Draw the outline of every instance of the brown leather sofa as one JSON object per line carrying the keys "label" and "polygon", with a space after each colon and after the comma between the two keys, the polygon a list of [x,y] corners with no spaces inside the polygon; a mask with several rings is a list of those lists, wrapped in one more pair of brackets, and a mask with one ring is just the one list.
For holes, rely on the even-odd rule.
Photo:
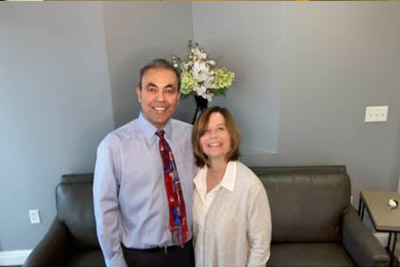
{"label": "brown leather sofa", "polygon": [[389,257],[384,248],[361,221],[356,211],[350,203],[351,185],[345,166],[319,166],[317,167],[269,167],[253,168],[254,172],[258,175],[267,190],[271,208],[272,228],[271,256],[267,266],[389,266]]}
{"label": "brown leather sofa", "polygon": [[48,232],[40,242],[34,249],[23,266],[106,266],[103,257],[96,235],[92,190],[93,174],[79,174],[75,175],[66,175],[62,176],[61,183],[56,186],[56,204],[57,214]]}
{"label": "brown leather sofa", "polygon": [[[272,218],[272,233],[271,256],[267,266],[389,266],[389,256],[381,245],[363,224],[350,204],[350,180],[344,166],[319,166],[317,167],[260,167],[252,168],[261,179],[267,190],[271,208]],[[50,229],[46,235],[34,249],[25,263],[25,266],[105,266],[104,260],[96,236],[92,194],[92,174],[83,174],[79,175],[64,175],[61,182],[56,189],[56,197],[57,215]]]}

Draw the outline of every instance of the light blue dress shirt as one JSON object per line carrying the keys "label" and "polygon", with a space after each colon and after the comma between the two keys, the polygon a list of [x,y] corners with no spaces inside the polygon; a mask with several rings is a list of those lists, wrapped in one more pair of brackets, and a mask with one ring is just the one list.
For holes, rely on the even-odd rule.
{"label": "light blue dress shirt", "polygon": [[[157,129],[140,114],[138,118],[108,134],[98,146],[93,188],[94,204],[97,234],[105,259],[107,266],[127,266],[122,251],[121,243],[128,248],[144,249],[174,245],[169,228],[169,214],[164,182],[163,168],[159,148],[159,139],[155,134]],[[189,240],[192,236],[192,218],[193,182],[197,169],[194,160],[191,138],[192,126],[179,120],[170,119],[165,128],[165,137],[173,152],[175,159],[178,173],[182,186],[186,208],[187,218],[189,229]]]}

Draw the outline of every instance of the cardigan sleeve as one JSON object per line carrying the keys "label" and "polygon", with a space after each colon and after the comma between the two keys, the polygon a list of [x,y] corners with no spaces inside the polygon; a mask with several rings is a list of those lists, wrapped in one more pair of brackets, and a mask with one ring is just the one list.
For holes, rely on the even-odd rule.
{"label": "cardigan sleeve", "polygon": [[271,215],[268,197],[264,187],[261,182],[256,184],[249,196],[247,212],[247,236],[250,247],[250,251],[248,259],[247,266],[265,266],[270,256],[270,247],[272,226],[271,219]]}

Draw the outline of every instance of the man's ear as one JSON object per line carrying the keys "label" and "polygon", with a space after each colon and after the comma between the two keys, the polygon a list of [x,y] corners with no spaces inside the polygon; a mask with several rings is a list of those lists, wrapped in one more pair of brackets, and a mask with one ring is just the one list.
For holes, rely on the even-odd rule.
{"label": "man's ear", "polygon": [[136,87],[136,91],[138,98],[139,103],[141,103],[141,89],[138,87]]}

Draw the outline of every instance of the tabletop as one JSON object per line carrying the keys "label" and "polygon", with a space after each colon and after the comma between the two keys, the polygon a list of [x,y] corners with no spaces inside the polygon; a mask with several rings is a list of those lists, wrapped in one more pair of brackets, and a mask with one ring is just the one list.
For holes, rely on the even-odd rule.
{"label": "tabletop", "polygon": [[[400,195],[396,192],[370,191],[362,190],[360,195],[371,217],[373,223],[377,231],[391,231],[400,232]],[[393,199],[399,203],[398,207],[390,210],[388,207],[388,200]]]}

